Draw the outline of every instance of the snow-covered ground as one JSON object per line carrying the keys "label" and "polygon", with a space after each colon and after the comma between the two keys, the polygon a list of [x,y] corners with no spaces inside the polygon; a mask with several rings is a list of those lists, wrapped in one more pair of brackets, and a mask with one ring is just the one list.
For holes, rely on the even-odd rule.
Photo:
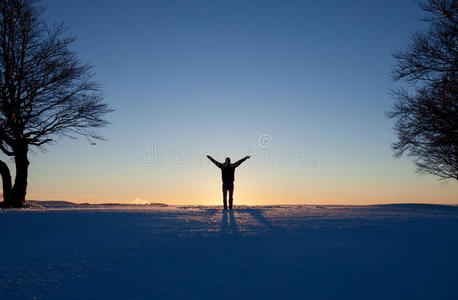
{"label": "snow-covered ground", "polygon": [[73,205],[66,203],[35,203],[23,210],[0,210],[0,299],[21,298],[58,299],[155,299],[164,298],[187,299],[417,299],[458,299],[458,206],[423,205],[333,206],[275,206],[237,207],[233,212],[225,213],[219,207],[173,206]]}

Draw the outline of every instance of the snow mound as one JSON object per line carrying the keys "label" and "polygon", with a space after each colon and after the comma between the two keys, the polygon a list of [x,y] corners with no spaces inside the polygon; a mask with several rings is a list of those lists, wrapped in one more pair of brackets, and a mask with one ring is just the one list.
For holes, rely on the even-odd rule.
{"label": "snow mound", "polygon": [[100,205],[76,204],[63,201],[53,202],[29,201],[26,209],[0,210],[1,243],[0,252],[0,299],[147,299],[156,298],[181,299],[458,299],[458,259],[458,210],[452,206],[412,205],[347,206],[282,205],[274,206],[241,206],[230,212],[224,211],[218,206],[185,206],[104,204]]}

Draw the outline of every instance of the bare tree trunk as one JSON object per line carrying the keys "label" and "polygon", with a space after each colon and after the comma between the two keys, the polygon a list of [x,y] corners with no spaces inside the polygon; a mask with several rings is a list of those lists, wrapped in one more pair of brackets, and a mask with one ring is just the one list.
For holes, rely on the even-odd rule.
{"label": "bare tree trunk", "polygon": [[12,207],[11,202],[11,196],[12,184],[10,171],[6,163],[0,160],[0,174],[2,178],[3,192],[3,200],[4,200],[0,205],[2,207]]}
{"label": "bare tree trunk", "polygon": [[2,177],[3,183],[3,196],[4,200],[1,204],[2,207],[9,208],[20,208],[25,204],[25,200],[27,185],[28,169],[29,163],[27,155],[28,149],[26,147],[15,151],[15,159],[16,175],[15,179],[14,186],[11,186],[11,177],[10,172],[7,166],[4,162],[0,161],[0,172]]}
{"label": "bare tree trunk", "polygon": [[28,150],[26,145],[24,148],[15,151],[15,157],[16,175],[14,185],[12,189],[12,193],[11,194],[13,207],[22,207],[25,203],[25,199],[27,187],[28,170],[29,162],[27,155]]}

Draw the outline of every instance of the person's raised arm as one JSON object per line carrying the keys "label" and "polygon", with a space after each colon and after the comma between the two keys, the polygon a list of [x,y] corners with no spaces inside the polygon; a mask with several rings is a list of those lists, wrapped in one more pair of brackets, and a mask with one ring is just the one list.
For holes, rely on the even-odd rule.
{"label": "person's raised arm", "polygon": [[250,156],[247,156],[241,159],[232,165],[234,165],[234,167],[237,167],[246,160],[250,158]]}
{"label": "person's raised arm", "polygon": [[222,166],[223,165],[214,159],[209,155],[207,155],[207,158],[214,163],[217,167],[221,168]]}

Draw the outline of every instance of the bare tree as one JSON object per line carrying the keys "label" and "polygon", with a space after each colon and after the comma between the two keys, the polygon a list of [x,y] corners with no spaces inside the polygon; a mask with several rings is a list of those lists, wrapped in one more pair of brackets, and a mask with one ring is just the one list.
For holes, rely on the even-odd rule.
{"label": "bare tree", "polygon": [[97,84],[92,79],[91,67],[79,61],[74,53],[68,48],[75,39],[66,34],[65,26],[48,26],[42,15],[43,9],[33,0],[0,0],[0,150],[14,160],[16,171],[13,185],[10,171],[6,163],[0,160],[0,172],[3,183],[3,207],[21,207],[25,202],[29,162],[28,153],[30,147],[42,147],[50,143],[58,136],[74,137],[81,135],[91,139],[101,139],[92,129],[107,125],[107,121],[103,119],[104,115],[112,110],[102,100],[102,94]]}
{"label": "bare tree", "polygon": [[393,144],[395,155],[399,157],[404,153],[412,157],[418,167],[417,172],[436,175],[441,179],[458,179],[458,36],[458,0],[430,0],[419,5],[429,14],[424,20],[430,24],[429,29],[414,34],[409,45],[394,54],[397,64],[392,76],[396,81],[403,80],[409,85],[394,91],[396,102],[392,110],[386,115],[394,121],[394,127],[399,140]]}

